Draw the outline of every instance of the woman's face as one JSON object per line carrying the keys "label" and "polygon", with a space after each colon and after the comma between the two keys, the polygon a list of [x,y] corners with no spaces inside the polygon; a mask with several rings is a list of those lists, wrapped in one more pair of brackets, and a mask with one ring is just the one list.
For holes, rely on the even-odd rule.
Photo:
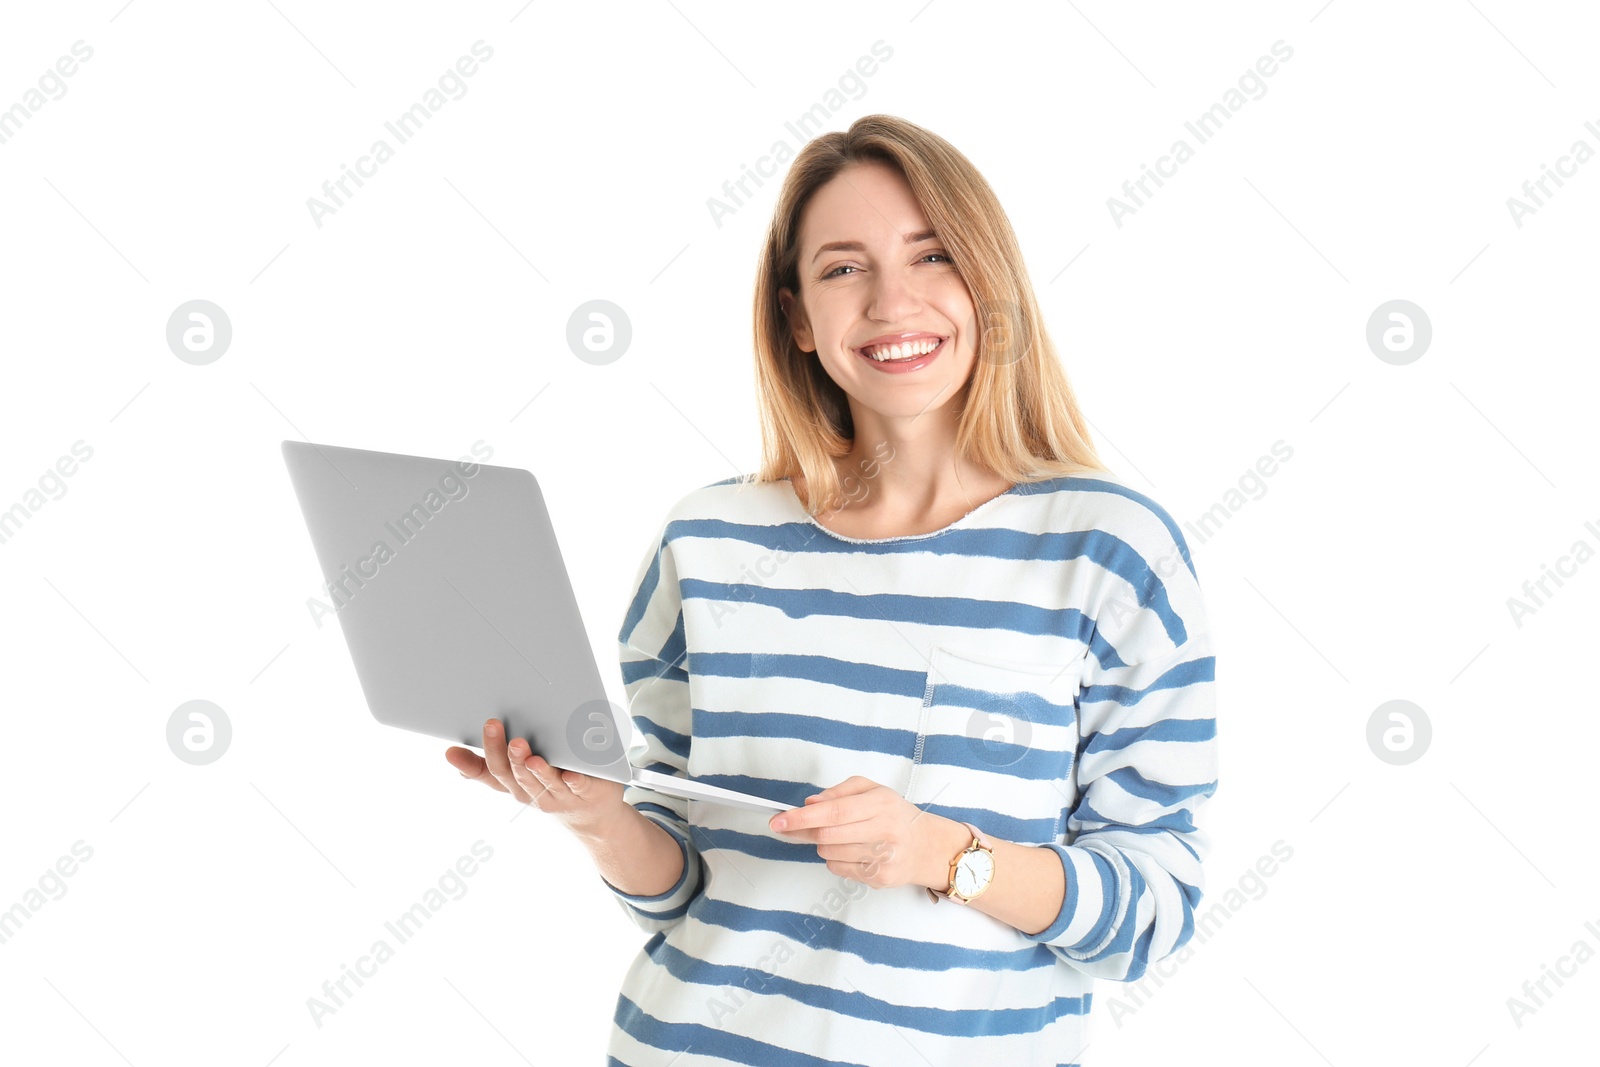
{"label": "woman's face", "polygon": [[[973,301],[967,287],[900,174],[888,165],[872,162],[851,165],[816,191],[803,213],[800,227],[799,294],[782,288],[779,297],[800,350],[816,353],[826,372],[854,402],[888,417],[915,417],[946,402],[966,385],[976,360],[977,334]],[[908,361],[883,362],[872,354],[912,356]],[[887,351],[890,343],[901,342],[900,352]],[[931,354],[917,355],[936,344]]]}

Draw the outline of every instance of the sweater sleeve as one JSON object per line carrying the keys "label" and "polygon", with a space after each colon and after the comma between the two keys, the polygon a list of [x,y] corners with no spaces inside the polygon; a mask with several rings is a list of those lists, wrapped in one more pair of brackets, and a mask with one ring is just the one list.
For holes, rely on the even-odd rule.
{"label": "sweater sleeve", "polygon": [[[683,613],[671,548],[664,531],[639,565],[632,598],[618,633],[620,663],[630,718],[636,730],[627,754],[633,767],[685,776],[689,755],[691,714]],[[684,868],[676,884],[661,894],[646,896],[625,893],[601,877],[633,922],[647,933],[657,933],[680,921],[704,885],[704,873],[687,815],[688,800],[671,797],[631,783],[624,788],[624,801],[668,831],[681,847]]]}
{"label": "sweater sleeve", "polygon": [[1047,946],[1061,961],[1091,975],[1117,981],[1138,981],[1150,964],[1178,951],[1191,939],[1203,889],[1202,866],[1209,839],[1193,820],[1194,811],[1215,791],[1217,774],[1213,651],[1199,584],[1181,535],[1156,508],[1164,522],[1127,542],[1113,537],[1106,558],[1109,588],[1095,609],[1095,626],[1080,682],[1075,804],[1069,812],[1063,842],[1049,844],[1062,861],[1067,889],[1059,916],[1044,930],[1026,936]]}

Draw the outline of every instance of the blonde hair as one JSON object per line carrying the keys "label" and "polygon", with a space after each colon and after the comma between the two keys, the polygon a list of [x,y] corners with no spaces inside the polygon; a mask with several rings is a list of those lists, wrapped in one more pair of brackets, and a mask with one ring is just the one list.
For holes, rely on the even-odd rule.
{"label": "blonde hair", "polygon": [[865,162],[887,163],[902,175],[971,294],[981,329],[975,367],[960,416],[956,448],[963,457],[1012,482],[1036,481],[1087,471],[1108,471],[1096,453],[1085,421],[1044,325],[1013,229],[991,188],[970,161],[944,139],[904,119],[882,114],[860,117],[845,131],[819,135],[802,150],[787,172],[761,253],[754,298],[754,344],[763,438],[763,461],[755,482],[777,481],[800,472],[804,477],[807,512],[820,512],[819,502],[841,499],[841,480],[833,459],[849,454],[855,435],[847,397],[815,357],[798,349],[779,300],[780,287],[799,294],[798,250],[801,217],[814,192],[850,165]]}

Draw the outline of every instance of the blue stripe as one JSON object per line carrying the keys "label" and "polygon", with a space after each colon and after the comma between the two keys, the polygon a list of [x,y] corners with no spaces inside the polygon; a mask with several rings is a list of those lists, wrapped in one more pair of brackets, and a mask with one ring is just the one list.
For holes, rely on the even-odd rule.
{"label": "blue stripe", "polygon": [[1070,777],[1075,754],[1072,750],[1059,750],[1032,743],[1005,742],[961,735],[931,734],[925,739],[921,763],[989,770],[1003,773],[1009,777],[1037,781],[1067,781]]}
{"label": "blue stripe", "polygon": [[[1060,818],[1059,814],[1046,818],[1023,818],[985,808],[956,806],[929,803],[920,805],[925,811],[972,823],[1002,839],[1021,843],[1054,839]],[[759,796],[798,806],[804,806],[804,797],[825,788],[810,783],[794,782],[732,774],[702,774],[694,777],[697,781]],[[807,844],[814,855],[816,846]]]}
{"label": "blue stripe", "polygon": [[[1154,609],[1174,646],[1187,641],[1186,628],[1170,606],[1164,581],[1149,561],[1122,539],[1101,530],[1053,532],[1034,532],[1004,528],[946,529],[936,539],[914,538],[903,541],[875,542],[870,546],[875,555],[910,553],[1037,562],[1043,559],[1063,563],[1082,558],[1122,578],[1131,587],[1140,606]],[[718,519],[677,519],[668,524],[666,539],[690,538],[735,540],[775,552],[834,554],[858,554],[863,546],[852,542],[815,537],[816,527],[810,523],[747,524]],[[1181,550],[1187,561],[1187,548]]]}
{"label": "blue stripe", "polygon": [[1215,656],[1205,656],[1176,665],[1164,673],[1142,691],[1115,684],[1092,684],[1082,688],[1079,704],[1111,701],[1126,706],[1131,706],[1150,693],[1163,690],[1182,688],[1186,686],[1215,680]]}
{"label": "blue stripe", "polygon": [[636,727],[644,734],[658,739],[666,749],[686,763],[690,754],[691,737],[664,727],[643,715],[634,715],[632,719]]}
{"label": "blue stripe", "polygon": [[[1157,826],[1134,826],[1118,823],[1108,825],[1084,832],[1081,836],[1074,838],[1074,842],[1094,840],[1092,835],[1104,832],[1113,832],[1165,837],[1167,841],[1174,841],[1183,846],[1197,862],[1202,858],[1186,838],[1180,835],[1173,835],[1168,828]],[[1075,834],[1081,829],[1081,822],[1075,812],[1068,824]]]}
{"label": "blue stripe", "polygon": [[867,1067],[790,1051],[781,1046],[731,1033],[719,1028],[696,1023],[668,1022],[650,1015],[626,995],[619,995],[614,1021],[617,1026],[640,1043],[660,1050],[679,1053],[691,1050],[701,1055],[718,1057],[728,1062],[763,1067]]}
{"label": "blue stripe", "polygon": [[683,613],[680,606],[673,630],[668,636],[657,656],[660,660],[676,668],[680,666],[686,654],[685,625]]}
{"label": "blue stripe", "polygon": [[1132,795],[1158,803],[1165,807],[1171,807],[1197,796],[1212,796],[1216,786],[1216,781],[1190,785],[1172,785],[1155,781],[1145,777],[1132,767],[1123,767],[1104,776]]}
{"label": "blue stripe", "polygon": [[822,864],[826,863],[817,855],[817,846],[810,843],[780,840],[770,836],[746,833],[725,828],[692,826],[693,841],[704,851],[717,848],[750,856],[754,858],[779,862]]}
{"label": "blue stripe", "polygon": [[[1081,951],[1098,944],[1108,936],[1112,925],[1117,916],[1118,883],[1115,872],[1107,858],[1091,850],[1085,850],[1096,870],[1102,894],[1099,904],[1099,917],[1094,926],[1072,948]],[[1080,897],[1079,907],[1084,903]]]}
{"label": "blue stripe", "polygon": [[[1186,808],[1164,813],[1146,821],[1138,823],[1109,818],[1096,811],[1086,798],[1081,800],[1073,816],[1084,823],[1101,823],[1096,829],[1125,830],[1139,828],[1148,828],[1187,833],[1195,831],[1190,810]],[[1092,830],[1079,837],[1077,841],[1081,842]]]}
{"label": "blue stripe", "polygon": [[1101,669],[1112,669],[1122,667],[1126,665],[1114,647],[1099,632],[1097,628],[1087,641],[1087,653],[1092,653]]}
{"label": "blue stripe", "polygon": [[[802,740],[844,751],[910,758],[915,753],[917,733],[911,729],[865,726],[812,715],[782,712],[714,712],[695,708],[691,735],[696,738]],[[961,735],[927,734],[920,763],[1002,771],[1010,776],[1032,780],[1064,780],[1069,776],[1075,752],[1022,743],[1005,742]]]}
{"label": "blue stripe", "polygon": [[642,619],[650,602],[654,598],[660,575],[661,554],[665,547],[665,539],[658,546],[625,615],[618,634],[618,639],[623,645],[628,643],[634,630]]}
{"label": "blue stripe", "polygon": [[897,1004],[853,989],[842,990],[789,978],[755,967],[715,964],[697,959],[663,940],[646,945],[647,954],[680,981],[718,988],[737,986],[759,995],[783,996],[809,1006],[857,1018],[926,1033],[963,1037],[988,1037],[1038,1033],[1061,1017],[1083,1015],[1082,997],[1055,997],[1051,1003],[1039,1007],[954,1009]]}
{"label": "blue stripe", "polygon": [[680,666],[670,666],[654,658],[621,658],[620,663],[622,676],[625,688],[630,687],[635,683],[648,679],[663,678],[688,683],[688,671]]}
{"label": "blue stripe", "polygon": [[796,806],[804,805],[804,797],[819,792],[825,787],[809,782],[744,775],[707,773],[694,776],[696,781],[737,790],[760,797]]}
{"label": "blue stripe", "polygon": [[927,672],[887,667],[817,655],[764,653],[701,652],[690,652],[690,673],[725,677],[761,679],[796,678],[830,684],[865,692],[913,697],[921,701]]}
{"label": "blue stripe", "polygon": [[1059,814],[1046,818],[1022,818],[980,807],[967,807],[930,803],[919,805],[924,811],[945,816],[959,822],[971,822],[985,832],[1005,840],[1021,844],[1042,843],[1056,840],[1060,818]]}
{"label": "blue stripe", "polygon": [[668,807],[648,801],[641,801],[632,805],[642,813],[654,813],[662,815],[675,825],[682,829],[685,821],[675,811]]}
{"label": "blue stripe", "polygon": [[1093,736],[1083,750],[1084,755],[1120,751],[1135,743],[1146,741],[1193,743],[1212,740],[1216,735],[1215,718],[1197,719],[1162,719],[1148,725],[1098,733]]}
{"label": "blue stripe", "polygon": [[889,936],[860,929],[838,920],[803,912],[748,907],[707,896],[696,911],[694,920],[738,931],[766,930],[785,935],[816,950],[832,950],[847,953],[868,963],[922,971],[939,971],[968,968],[996,971],[1031,971],[1055,966],[1055,957],[1044,945],[1030,945],[1014,950],[981,950],[963,946]]}
{"label": "blue stripe", "polygon": [[1147,969],[1149,961],[1150,947],[1153,939],[1154,923],[1143,931],[1138,938],[1132,953],[1132,959],[1128,971],[1128,981],[1137,981],[1143,977]]}
{"label": "blue stripe", "polygon": [[[851,661],[828,656],[785,653],[694,652],[690,656],[690,673],[722,677],[764,679],[793,678],[840,686],[862,692],[921,699],[926,686],[927,672]],[[945,703],[1028,718],[1040,722],[1075,722],[1074,708],[1049,702],[1036,693],[1020,692],[1006,696],[945,682],[937,685]],[[1084,693],[1096,692],[1096,699],[1113,699],[1123,687],[1102,685],[1087,688]],[[1149,689],[1166,688],[1165,679],[1181,680],[1181,668],[1173,668]]]}
{"label": "blue stripe", "polygon": [[1076,608],[1051,609],[1017,602],[983,600],[967,597],[944,597],[886,593],[862,594],[819,588],[787,588],[683,579],[679,584],[683,598],[771,606],[791,618],[818,616],[963,627],[974,630],[1001,630],[1034,635],[1057,636],[1077,642],[1088,643],[1095,630],[1095,622]]}
{"label": "blue stripe", "polygon": [[999,692],[958,685],[950,682],[937,682],[932,697],[932,704],[971,708],[979,712],[1025,719],[1030,722],[1070,725],[1077,723],[1075,709],[1072,705],[1060,705],[1049,701],[1037,693],[1020,690],[1009,692]]}
{"label": "blue stripe", "polygon": [[1179,882],[1179,886],[1184,905],[1184,923],[1172,947],[1172,951],[1176,952],[1190,941],[1195,929],[1195,913],[1202,895],[1201,891],[1196,887]]}
{"label": "blue stripe", "polygon": [[[1146,890],[1146,881],[1138,866],[1124,861],[1123,866],[1127,873],[1126,895],[1117,899],[1126,899],[1126,917],[1118,916],[1123,920],[1114,924],[1115,932],[1110,941],[1097,952],[1080,958],[1085,962],[1098,962],[1133,949],[1136,924],[1132,919],[1137,913],[1138,904]],[[1143,963],[1135,958],[1134,965],[1142,976]],[[1130,973],[1130,978],[1139,977]]]}
{"label": "blue stripe", "polygon": [[692,731],[697,738],[726,738],[799,739],[850,751],[909,756],[913,749],[916,735],[914,730],[859,725],[821,716],[781,712],[715,712],[695,708]]}

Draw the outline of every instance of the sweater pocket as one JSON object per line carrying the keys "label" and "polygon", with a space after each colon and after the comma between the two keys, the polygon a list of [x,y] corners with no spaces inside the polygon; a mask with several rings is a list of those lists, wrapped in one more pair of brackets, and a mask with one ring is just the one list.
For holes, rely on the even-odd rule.
{"label": "sweater pocket", "polygon": [[1026,661],[992,656],[984,652],[939,646],[930,655],[906,798],[928,811],[973,824],[986,833],[1020,844],[1042,844],[1061,840],[1067,812],[1076,801],[1075,768],[1078,740],[1078,690],[1084,661],[1081,657],[1061,662]]}

